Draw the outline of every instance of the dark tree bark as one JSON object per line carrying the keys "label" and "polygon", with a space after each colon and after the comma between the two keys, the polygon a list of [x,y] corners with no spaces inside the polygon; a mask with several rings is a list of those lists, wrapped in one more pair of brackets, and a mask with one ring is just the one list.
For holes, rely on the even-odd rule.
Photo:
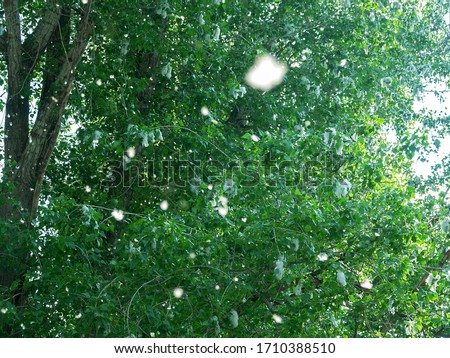
{"label": "dark tree bark", "polygon": [[21,37],[20,14],[19,12],[18,1],[8,0],[4,0],[5,19],[7,30],[7,52],[8,76],[8,93],[6,105],[5,136],[5,158],[18,163],[25,148],[28,139],[29,91],[29,81],[26,80],[26,70],[23,63]]}
{"label": "dark tree bark", "polygon": [[[4,143],[5,149],[5,171],[2,181],[15,184],[13,192],[0,192],[0,219],[14,221],[23,213],[28,214],[28,225],[36,214],[43,178],[60,131],[61,121],[69,97],[77,66],[85,51],[94,27],[92,19],[93,0],[90,1],[77,12],[71,10],[69,6],[61,5],[55,0],[48,0],[42,17],[32,33],[30,33],[22,43],[22,36],[18,0],[3,0],[6,26],[6,35],[0,36],[0,50],[7,63],[8,75],[8,95],[7,99]],[[30,128],[30,84],[35,75],[35,67],[39,63],[44,72],[40,98],[36,117],[32,128]],[[11,282],[18,279],[17,271],[0,263],[0,286],[9,286]],[[78,23],[75,34],[71,34],[71,21],[76,15]],[[19,261],[26,262],[27,258],[26,253]],[[18,206],[11,205],[12,201],[19,202]],[[12,238],[0,238],[0,240],[9,240]]]}

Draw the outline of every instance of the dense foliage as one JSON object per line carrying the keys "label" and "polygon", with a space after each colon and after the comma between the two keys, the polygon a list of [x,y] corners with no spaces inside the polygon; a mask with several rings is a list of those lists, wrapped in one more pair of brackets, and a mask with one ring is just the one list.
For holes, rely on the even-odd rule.
{"label": "dense foliage", "polygon": [[[450,335],[450,270],[447,167],[436,168],[430,178],[419,178],[411,169],[412,162],[437,149],[448,128],[446,117],[413,112],[413,103],[427,84],[446,80],[449,70],[448,1],[285,0],[115,1],[93,2],[94,30],[80,63],[62,120],[61,131],[45,175],[37,213],[29,226],[27,212],[3,220],[0,225],[0,260],[22,273],[8,286],[0,286],[0,332],[2,336],[71,337],[407,337],[430,337]],[[282,83],[267,91],[250,86],[245,78],[256,59],[269,54],[287,69]],[[23,33],[34,27],[45,6],[45,1],[21,1]],[[31,107],[40,107],[41,80],[49,70],[37,63],[30,92]],[[7,83],[6,59],[0,67],[2,82]],[[14,191],[5,173],[1,190]],[[19,303],[13,297],[20,294],[27,298]],[[81,5],[75,1],[69,5],[76,11]],[[19,266],[16,257],[26,257]]]}

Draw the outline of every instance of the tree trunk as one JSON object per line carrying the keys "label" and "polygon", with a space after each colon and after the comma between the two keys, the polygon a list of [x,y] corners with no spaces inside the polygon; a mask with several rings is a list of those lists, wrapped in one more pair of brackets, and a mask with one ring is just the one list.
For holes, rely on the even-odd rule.
{"label": "tree trunk", "polygon": [[[77,66],[86,48],[93,29],[91,17],[93,1],[83,6],[79,14],[79,24],[75,35],[70,35],[72,10],[67,6],[59,6],[55,0],[47,0],[44,14],[34,30],[22,43],[21,39],[20,18],[18,0],[4,0],[4,7],[7,33],[6,40],[0,40],[0,50],[6,50],[2,57],[6,58],[8,71],[8,95],[6,107],[5,136],[5,170],[2,183],[14,183],[14,190],[7,192],[4,184],[0,192],[0,220],[13,222],[26,212],[29,226],[36,213],[44,175],[59,134],[63,113],[67,103]],[[44,73],[40,99],[34,124],[29,134],[30,83],[34,76],[34,70],[37,63],[41,63]],[[8,286],[19,277],[16,269],[0,262],[0,286]],[[28,254],[24,254],[18,261],[26,262]],[[0,240],[10,240],[14,235],[3,237]],[[0,250],[7,245],[0,243]],[[19,301],[23,301],[23,291]],[[4,257],[8,254],[0,252]],[[18,202],[18,207],[12,204]]]}

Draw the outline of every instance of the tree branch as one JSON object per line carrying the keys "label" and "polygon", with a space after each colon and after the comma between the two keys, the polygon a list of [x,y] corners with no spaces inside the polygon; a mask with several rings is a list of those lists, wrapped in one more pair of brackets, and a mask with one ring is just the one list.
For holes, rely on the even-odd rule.
{"label": "tree branch", "polygon": [[7,30],[6,35],[7,48],[8,54],[8,59],[16,55],[20,60],[21,56],[21,39],[20,18],[19,13],[18,0],[4,0],[4,6],[6,25]]}
{"label": "tree branch", "polygon": [[[66,52],[66,44],[62,43],[63,39],[58,34],[55,39],[56,52],[61,51],[58,47],[64,47],[63,52],[65,54],[55,59],[52,55],[47,60],[47,74],[46,83],[43,87],[36,120],[31,133],[32,140],[27,144],[24,154],[19,164],[19,170],[16,175],[15,181],[22,206],[31,212],[31,218],[35,215],[44,174],[55,146],[57,137],[60,131],[61,119],[67,103],[75,75],[76,68],[85,50],[94,27],[91,19],[92,5],[93,1],[89,1],[87,5],[83,7],[83,14],[79,24],[77,33],[70,49]],[[31,197],[29,193],[30,187],[34,189]]]}
{"label": "tree branch", "polygon": [[[36,122],[39,125],[37,129],[45,134],[40,139],[44,139],[37,159],[36,180],[36,185],[31,209],[32,217],[36,213],[44,174],[55,146],[60,129],[61,121],[71,90],[76,68],[87,46],[94,27],[91,16],[93,0],[83,7],[83,15],[73,44],[67,55],[66,61],[64,61],[55,80],[55,87],[54,91],[48,91],[46,98],[43,98],[42,112],[38,114]],[[44,124],[44,128],[40,127]]]}
{"label": "tree branch", "polygon": [[16,95],[18,94],[21,84],[20,82],[22,66],[22,57],[21,34],[18,0],[4,0],[5,17],[7,30],[6,34],[8,70],[8,92],[12,92]]}
{"label": "tree branch", "polygon": [[5,157],[17,162],[19,161],[28,140],[28,115],[29,111],[28,96],[28,88],[29,82],[23,80],[25,79],[23,67],[20,17],[18,4],[18,0],[3,0],[6,24],[7,54],[6,58],[8,70],[8,96],[6,105],[7,121],[5,124]]}
{"label": "tree branch", "polygon": [[46,4],[47,6],[47,10],[32,33],[25,40],[23,45],[27,72],[31,72],[33,69],[37,61],[49,43],[52,35],[58,25],[61,14],[61,6],[59,6],[55,0],[48,0]]}
{"label": "tree branch", "polygon": [[83,13],[77,33],[76,37],[70,50],[68,54],[68,60],[73,70],[77,66],[79,61],[80,61],[94,28],[94,25],[91,17],[94,0],[90,0],[83,8]]}

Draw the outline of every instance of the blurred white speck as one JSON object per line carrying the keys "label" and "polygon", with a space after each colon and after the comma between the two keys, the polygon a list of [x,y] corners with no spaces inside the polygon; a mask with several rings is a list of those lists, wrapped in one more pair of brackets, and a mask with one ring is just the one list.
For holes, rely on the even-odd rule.
{"label": "blurred white speck", "polygon": [[345,67],[347,63],[347,59],[342,59],[340,62],[339,66],[341,67]]}
{"label": "blurred white speck", "polygon": [[184,292],[182,288],[178,287],[174,289],[173,293],[175,298],[181,298]]}
{"label": "blurred white speck", "polygon": [[305,124],[306,127],[308,127],[312,124],[311,123],[310,121],[306,121]]}
{"label": "blurred white speck", "polygon": [[337,182],[335,188],[335,194],[338,198],[342,198],[347,196],[352,187],[351,183],[347,180],[343,180],[342,182]]}
{"label": "blurred white speck", "polygon": [[170,64],[166,64],[161,70],[161,74],[169,79],[171,79],[172,73],[172,68]]}
{"label": "blurred white speck", "polygon": [[134,147],[129,147],[131,148],[128,148],[127,152],[127,156],[130,158],[134,158],[136,153],[136,152]]}
{"label": "blurred white speck", "polygon": [[370,281],[366,279],[365,281],[364,279],[364,281],[360,283],[360,286],[366,289],[370,289],[368,290],[372,289],[373,285]]}
{"label": "blurred white speck", "polygon": [[215,285],[215,290],[220,290],[220,286],[219,285]]}
{"label": "blurred white speck", "polygon": [[85,191],[88,193],[92,191],[91,190],[90,186],[86,185],[85,187]]}
{"label": "blurred white speck", "polygon": [[446,234],[450,232],[450,222],[448,218],[444,218],[444,219],[440,221],[440,226],[443,233]]}
{"label": "blurred white speck", "polygon": [[118,221],[119,221],[123,220],[124,216],[124,214],[122,210],[120,210],[114,209],[112,212],[112,216]]}
{"label": "blurred white speck", "polygon": [[277,260],[275,264],[274,272],[276,280],[280,280],[283,278],[285,270],[284,265],[285,267],[285,260],[284,256],[280,256]]}
{"label": "blurred white speck", "polygon": [[255,142],[257,142],[261,139],[259,137],[254,134],[252,136],[251,134],[251,139]]}
{"label": "blurred white speck", "polygon": [[277,314],[273,314],[273,316],[272,316],[274,321],[279,324],[282,323],[283,319],[278,315]]}
{"label": "blurred white speck", "polygon": [[239,315],[238,315],[237,311],[233,310],[230,313],[230,322],[232,327],[235,328],[238,326],[239,319]]}
{"label": "blurred white speck", "polygon": [[169,205],[169,204],[167,200],[163,200],[160,204],[160,208],[165,211],[168,209]]}
{"label": "blurred white speck", "polygon": [[215,30],[214,35],[214,40],[218,41],[220,37],[220,32],[221,32],[219,27],[218,26]]}
{"label": "blurred white speck", "polygon": [[234,277],[233,280],[234,282],[238,282],[240,280],[236,277]]}
{"label": "blurred white speck", "polygon": [[277,59],[270,55],[264,55],[264,56],[257,58],[254,65],[250,68],[247,74],[245,79],[248,84],[252,87],[263,91],[267,91],[280,84],[282,81],[287,71],[286,65],[281,63],[277,61]]}
{"label": "blurred white speck", "polygon": [[8,311],[8,309],[6,308],[2,308],[0,311],[2,314],[6,314]]}
{"label": "blurred white speck", "polygon": [[228,212],[228,208],[226,207],[222,207],[218,209],[218,213],[222,216],[226,216]]}
{"label": "blurred white speck", "polygon": [[89,0],[82,0],[80,1],[84,4],[88,4]]}
{"label": "blurred white speck", "polygon": [[319,261],[322,261],[323,262],[328,260],[328,256],[327,254],[322,252],[323,253],[319,253],[317,257]]}
{"label": "blurred white speck", "polygon": [[194,259],[196,258],[196,254],[194,252],[190,252],[192,253],[189,253],[189,258]]}
{"label": "blurred white speck", "polygon": [[201,109],[201,114],[205,116],[208,116],[209,114],[209,109],[207,107],[203,106]]}
{"label": "blurred white speck", "polygon": [[346,286],[346,278],[344,272],[340,271],[338,272],[337,273],[336,278],[338,283],[343,286]]}
{"label": "blurred white speck", "polygon": [[235,196],[237,193],[237,188],[234,181],[230,178],[226,178],[228,179],[225,179],[223,187],[225,193],[230,194],[228,195]]}
{"label": "blurred white speck", "polygon": [[212,190],[213,189],[213,185],[211,184],[209,184],[207,188],[209,189],[207,190]]}
{"label": "blurred white speck", "polygon": [[242,220],[241,221],[245,223],[247,220],[247,219],[248,218],[244,217],[240,219]]}
{"label": "blurred white speck", "polygon": [[205,23],[205,21],[203,17],[203,14],[200,14],[199,17],[199,23],[200,25],[204,25]]}
{"label": "blurred white speck", "polygon": [[100,86],[102,85],[102,80],[100,79],[99,78],[96,82],[97,85]]}
{"label": "blurred white speck", "polygon": [[387,88],[391,85],[393,81],[391,77],[385,77],[380,80],[380,83],[383,88]]}

